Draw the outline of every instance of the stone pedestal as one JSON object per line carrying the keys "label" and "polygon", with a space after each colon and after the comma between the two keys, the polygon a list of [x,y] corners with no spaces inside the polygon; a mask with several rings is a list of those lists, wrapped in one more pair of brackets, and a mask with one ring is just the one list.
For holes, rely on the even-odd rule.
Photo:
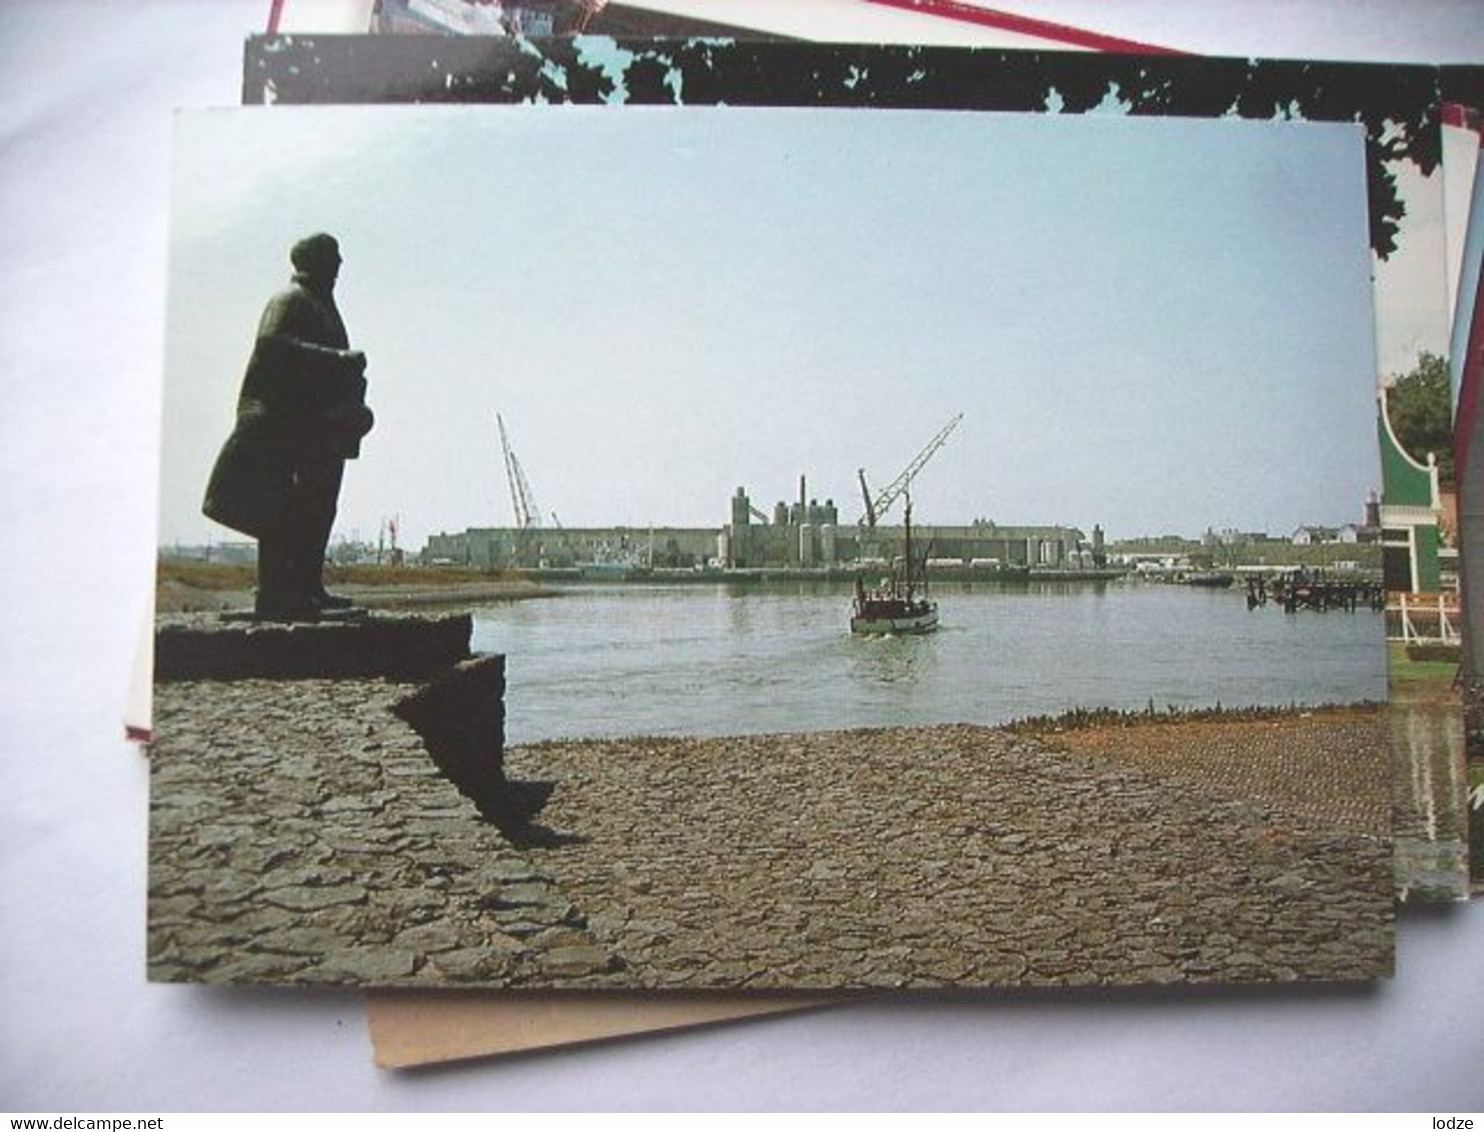
{"label": "stone pedestal", "polygon": [[503,773],[505,658],[501,654],[464,661],[393,706],[392,711],[421,736],[430,754],[442,773],[487,813],[515,800],[509,797]]}
{"label": "stone pedestal", "polygon": [[376,615],[357,620],[305,623],[246,622],[197,617],[163,623],[156,630],[154,680],[321,679],[370,678],[420,679],[470,659],[471,616],[463,614],[442,616]]}
{"label": "stone pedestal", "polygon": [[[520,786],[506,782],[503,774],[505,663],[503,655],[474,657],[469,648],[473,618],[467,614],[434,616],[381,614],[345,620],[290,624],[252,619],[192,616],[166,620],[156,628],[154,676],[157,684],[191,681],[333,681],[388,680],[420,685],[392,705],[392,712],[417,733],[438,769],[489,817],[524,816],[545,798],[530,799]],[[281,698],[268,691],[264,703]],[[305,726],[317,725],[315,718],[305,718]]]}

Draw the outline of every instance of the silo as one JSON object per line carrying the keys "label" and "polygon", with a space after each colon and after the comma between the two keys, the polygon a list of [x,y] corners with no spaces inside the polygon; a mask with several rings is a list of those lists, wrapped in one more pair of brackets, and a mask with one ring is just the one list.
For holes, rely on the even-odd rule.
{"label": "silo", "polygon": [[814,566],[814,526],[804,523],[799,526],[799,564],[804,567]]}
{"label": "silo", "polygon": [[731,518],[730,528],[731,536],[727,550],[721,557],[722,561],[733,566],[750,564],[752,549],[750,501],[743,487],[739,487],[730,502]]}
{"label": "silo", "polygon": [[824,565],[833,565],[837,560],[836,535],[836,526],[832,523],[825,523],[820,528],[820,541],[821,559]]}
{"label": "silo", "polygon": [[743,487],[739,486],[731,501],[731,523],[734,528],[748,525],[750,521],[750,501]]}

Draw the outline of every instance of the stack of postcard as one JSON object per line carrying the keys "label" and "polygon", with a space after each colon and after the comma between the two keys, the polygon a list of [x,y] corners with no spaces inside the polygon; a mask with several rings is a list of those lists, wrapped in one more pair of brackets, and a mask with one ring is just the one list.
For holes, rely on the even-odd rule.
{"label": "stack of postcard", "polygon": [[937,20],[935,44],[810,42],[799,27],[702,18],[691,4],[379,2],[367,16],[377,31],[478,34],[268,35],[247,43],[242,108],[181,113],[176,128],[151,776],[149,972],[158,981],[366,985],[380,1060],[404,1064],[783,1009],[885,990],[1375,980],[1393,972],[1396,904],[1467,898],[1470,795],[1484,797],[1475,657],[1483,566],[1479,133],[1481,69],[1203,58],[952,4],[857,4],[872,15]]}

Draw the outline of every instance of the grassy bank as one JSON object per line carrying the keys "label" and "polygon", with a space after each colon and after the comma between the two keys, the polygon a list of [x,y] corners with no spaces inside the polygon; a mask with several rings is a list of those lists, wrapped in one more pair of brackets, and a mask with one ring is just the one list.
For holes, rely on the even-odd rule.
{"label": "grassy bank", "polygon": [[1058,714],[1026,717],[1006,724],[1005,730],[1025,734],[1037,735],[1098,729],[1141,728],[1154,724],[1270,722],[1312,716],[1316,714],[1371,713],[1384,705],[1368,701],[1340,704],[1241,707],[1225,708],[1219,702],[1212,708],[1183,708],[1171,705],[1156,709],[1152,699],[1146,709],[1124,710],[1110,708],[1074,709]]}
{"label": "grassy bank", "polygon": [[252,589],[255,583],[255,568],[249,565],[190,562],[160,560],[157,564],[156,586],[173,585],[189,586],[195,589],[213,592],[232,592]]}
{"label": "grassy bank", "polygon": [[[550,590],[508,572],[450,568],[353,566],[326,568],[325,583],[367,608],[390,609],[433,607],[472,607],[479,604],[550,595]],[[256,582],[256,567],[243,564],[161,561],[156,569],[155,604],[158,613],[191,613],[251,608]]]}
{"label": "grassy bank", "polygon": [[[325,571],[326,582],[331,585],[349,585],[373,587],[445,587],[469,584],[520,582],[520,575],[509,571],[489,571],[455,567],[391,566],[357,565],[353,566],[328,566]],[[157,564],[157,584],[170,582],[212,592],[252,590],[256,583],[256,568],[251,565],[162,560]]]}
{"label": "grassy bank", "polygon": [[1449,702],[1455,698],[1455,683],[1460,666],[1455,660],[1415,659],[1409,655],[1406,646],[1398,642],[1388,642],[1388,686],[1392,702],[1419,703]]}

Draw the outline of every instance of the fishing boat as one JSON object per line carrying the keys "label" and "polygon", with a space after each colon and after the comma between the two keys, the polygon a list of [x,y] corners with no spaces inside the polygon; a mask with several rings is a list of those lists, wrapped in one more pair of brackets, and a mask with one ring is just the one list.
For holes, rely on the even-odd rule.
{"label": "fishing boat", "polygon": [[875,589],[868,589],[857,574],[850,627],[852,634],[896,635],[929,633],[939,627],[938,605],[927,597],[925,561],[919,562],[913,557],[910,498],[906,505],[904,524],[904,550],[901,573],[896,570]]}

